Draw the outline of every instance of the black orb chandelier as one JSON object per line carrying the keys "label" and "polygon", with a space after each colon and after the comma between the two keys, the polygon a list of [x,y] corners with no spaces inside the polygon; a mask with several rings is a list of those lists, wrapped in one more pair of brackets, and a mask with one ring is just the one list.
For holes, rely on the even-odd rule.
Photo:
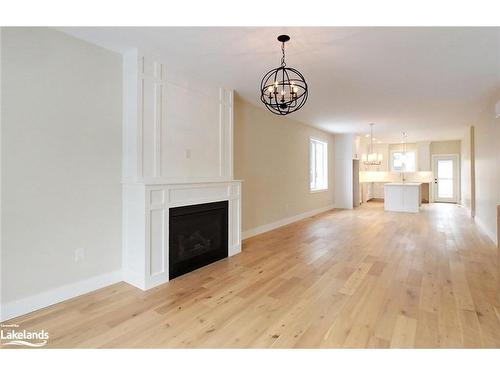
{"label": "black orb chandelier", "polygon": [[308,96],[308,86],[303,75],[297,70],[290,67],[286,67],[285,58],[285,43],[291,39],[288,35],[281,35],[276,39],[282,43],[282,53],[281,66],[271,70],[265,74],[261,82],[261,100],[271,112],[280,115],[287,115],[302,108],[306,101]]}

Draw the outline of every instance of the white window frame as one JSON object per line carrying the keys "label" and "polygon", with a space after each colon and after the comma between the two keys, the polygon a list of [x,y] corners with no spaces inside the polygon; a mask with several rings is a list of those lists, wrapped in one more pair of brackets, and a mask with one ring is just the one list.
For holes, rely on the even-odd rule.
{"label": "white window frame", "polygon": [[[328,142],[327,142],[311,137],[309,139],[309,188],[311,193],[321,192],[328,191],[329,186],[328,179]],[[316,145],[314,144],[323,146],[325,151],[323,154],[324,178],[325,185],[318,187],[316,181],[312,181],[317,177],[318,173],[316,169],[318,167],[317,163],[314,163],[314,172],[313,169],[313,149]]]}
{"label": "white window frame", "polygon": [[390,170],[393,172],[410,172],[408,173],[416,172],[417,170],[417,155],[416,151],[412,150],[411,151],[407,151],[406,154],[408,154],[412,153],[414,156],[414,170],[399,170],[394,168],[394,154],[399,153],[403,153],[405,152],[401,151],[395,150],[397,151],[391,151],[390,164]]}

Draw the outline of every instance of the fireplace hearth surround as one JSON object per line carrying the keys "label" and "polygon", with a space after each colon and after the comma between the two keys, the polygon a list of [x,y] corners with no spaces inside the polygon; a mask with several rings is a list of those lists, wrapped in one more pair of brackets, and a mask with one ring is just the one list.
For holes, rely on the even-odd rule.
{"label": "fireplace hearth surround", "polygon": [[224,258],[228,257],[228,201],[216,202],[194,205],[170,208],[169,213],[169,280]]}
{"label": "fireplace hearth surround", "polygon": [[[223,203],[227,206],[226,211],[227,234],[222,237],[212,238],[211,241],[223,240],[228,258],[241,252],[241,181],[236,180],[224,181],[189,182],[164,184],[149,184],[133,183],[124,185],[124,280],[128,283],[144,290],[163,284],[181,273],[170,274],[171,246],[170,230],[174,228],[170,225],[171,209],[174,214],[177,208],[192,210],[200,206]],[[197,239],[199,243],[196,251],[202,252],[203,241],[207,235],[202,232],[196,235],[194,231],[189,234],[192,238],[188,240],[184,239],[186,244],[191,241],[196,246]]]}

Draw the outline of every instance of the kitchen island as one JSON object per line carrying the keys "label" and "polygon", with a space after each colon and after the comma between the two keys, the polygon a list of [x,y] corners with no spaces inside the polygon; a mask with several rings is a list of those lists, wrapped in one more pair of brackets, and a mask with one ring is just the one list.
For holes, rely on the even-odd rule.
{"label": "kitchen island", "polygon": [[415,182],[402,182],[400,183],[388,183],[384,184],[384,207],[385,211],[408,212],[417,213],[419,210],[421,202],[421,183]]}

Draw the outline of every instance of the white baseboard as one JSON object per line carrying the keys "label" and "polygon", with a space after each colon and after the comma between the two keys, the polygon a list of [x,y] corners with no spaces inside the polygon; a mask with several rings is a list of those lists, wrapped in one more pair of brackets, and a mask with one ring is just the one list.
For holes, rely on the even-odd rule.
{"label": "white baseboard", "polygon": [[309,211],[293,216],[289,217],[270,223],[242,232],[242,238],[243,240],[272,230],[292,223],[301,220],[321,213],[327,211],[334,209],[334,204],[330,205]]}
{"label": "white baseboard", "polygon": [[498,246],[497,239],[495,233],[488,228],[480,218],[476,215],[474,218],[474,220],[479,229],[491,239],[494,244]]}
{"label": "white baseboard", "polygon": [[90,292],[116,283],[122,281],[122,270],[116,271],[93,277],[85,280],[55,288],[35,295],[10,302],[0,306],[0,322],[14,318],[34,311]]}
{"label": "white baseboard", "polygon": [[143,290],[143,291],[147,289],[145,283],[144,277],[137,273],[127,269],[123,269],[123,281],[139,289]]}

